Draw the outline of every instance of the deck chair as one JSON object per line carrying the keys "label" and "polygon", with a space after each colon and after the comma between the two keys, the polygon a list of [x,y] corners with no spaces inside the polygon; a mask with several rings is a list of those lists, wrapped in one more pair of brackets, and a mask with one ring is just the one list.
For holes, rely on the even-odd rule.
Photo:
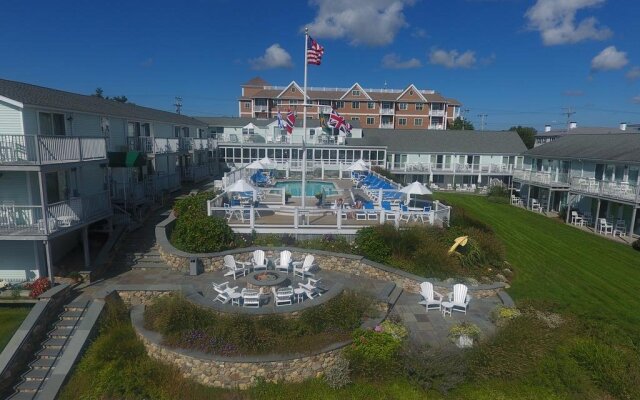
{"label": "deck chair", "polygon": [[307,275],[312,277],[316,276],[310,271],[318,266],[315,263],[315,259],[313,255],[307,255],[303,262],[293,262],[293,272],[295,276],[298,276],[304,279]]}
{"label": "deck chair", "polygon": [[467,310],[471,297],[467,294],[468,290],[467,286],[461,284],[457,284],[453,286],[453,292],[448,293],[448,300],[452,305],[452,311],[457,311],[462,312],[466,315]]}
{"label": "deck chair", "polygon": [[255,250],[253,253],[252,263],[252,267],[254,271],[261,270],[267,270],[267,260],[265,256],[265,254],[263,250]]}
{"label": "deck chair", "polygon": [[244,262],[240,262],[236,261],[232,255],[225,255],[223,261],[224,259],[224,265],[229,271],[224,274],[224,276],[233,276],[234,280],[236,280],[238,276],[245,276],[249,267],[250,263]]}
{"label": "deck chair", "polygon": [[423,282],[419,285],[421,289],[420,294],[424,299],[418,303],[424,305],[425,305],[427,313],[429,309],[434,309],[441,310],[441,307],[443,296],[439,293],[433,290],[433,284],[429,282]]}
{"label": "deck chair", "polygon": [[275,269],[278,271],[284,271],[288,273],[292,268],[291,252],[287,250],[285,250],[280,252],[280,257],[275,260]]}

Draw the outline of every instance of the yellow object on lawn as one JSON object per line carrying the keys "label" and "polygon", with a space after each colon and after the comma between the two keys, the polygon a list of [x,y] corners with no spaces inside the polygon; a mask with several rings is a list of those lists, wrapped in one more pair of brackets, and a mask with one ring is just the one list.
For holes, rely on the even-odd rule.
{"label": "yellow object on lawn", "polygon": [[464,246],[466,245],[468,240],[468,236],[463,236],[456,238],[454,241],[454,243],[448,251],[448,254],[450,254],[454,252],[459,246]]}

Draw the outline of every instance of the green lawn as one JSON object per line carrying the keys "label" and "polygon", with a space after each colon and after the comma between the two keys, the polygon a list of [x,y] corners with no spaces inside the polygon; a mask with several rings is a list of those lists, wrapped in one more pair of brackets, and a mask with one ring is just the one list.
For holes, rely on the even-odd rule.
{"label": "green lawn", "polygon": [[22,322],[29,312],[31,307],[29,307],[0,306],[0,351],[2,351]]}
{"label": "green lawn", "polygon": [[508,260],[515,268],[517,276],[508,292],[518,301],[530,299],[556,302],[560,308],[589,318],[610,321],[630,332],[640,327],[640,297],[637,292],[640,287],[640,253],[628,246],[608,240],[600,236],[581,231],[556,219],[550,218],[508,205],[492,203],[483,197],[451,194],[438,194],[438,198],[449,203],[454,207],[462,207],[472,216],[491,226],[506,246]]}

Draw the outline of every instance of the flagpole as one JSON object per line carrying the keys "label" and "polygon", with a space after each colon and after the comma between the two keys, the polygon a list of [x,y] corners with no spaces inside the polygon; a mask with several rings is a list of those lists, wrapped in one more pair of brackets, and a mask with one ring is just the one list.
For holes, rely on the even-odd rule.
{"label": "flagpole", "polygon": [[302,170],[301,193],[301,200],[302,208],[305,208],[306,204],[306,153],[305,142],[306,138],[307,110],[307,71],[308,63],[307,54],[308,32],[308,28],[305,27],[304,48],[304,70],[303,93],[303,161]]}

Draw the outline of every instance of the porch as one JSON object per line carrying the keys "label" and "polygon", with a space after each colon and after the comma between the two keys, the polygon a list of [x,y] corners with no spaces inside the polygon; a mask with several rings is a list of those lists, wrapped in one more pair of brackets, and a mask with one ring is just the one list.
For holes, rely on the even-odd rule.
{"label": "porch", "polygon": [[102,160],[107,159],[106,139],[98,137],[79,137],[57,136],[27,135],[0,135],[0,166],[43,165],[87,161]]}

